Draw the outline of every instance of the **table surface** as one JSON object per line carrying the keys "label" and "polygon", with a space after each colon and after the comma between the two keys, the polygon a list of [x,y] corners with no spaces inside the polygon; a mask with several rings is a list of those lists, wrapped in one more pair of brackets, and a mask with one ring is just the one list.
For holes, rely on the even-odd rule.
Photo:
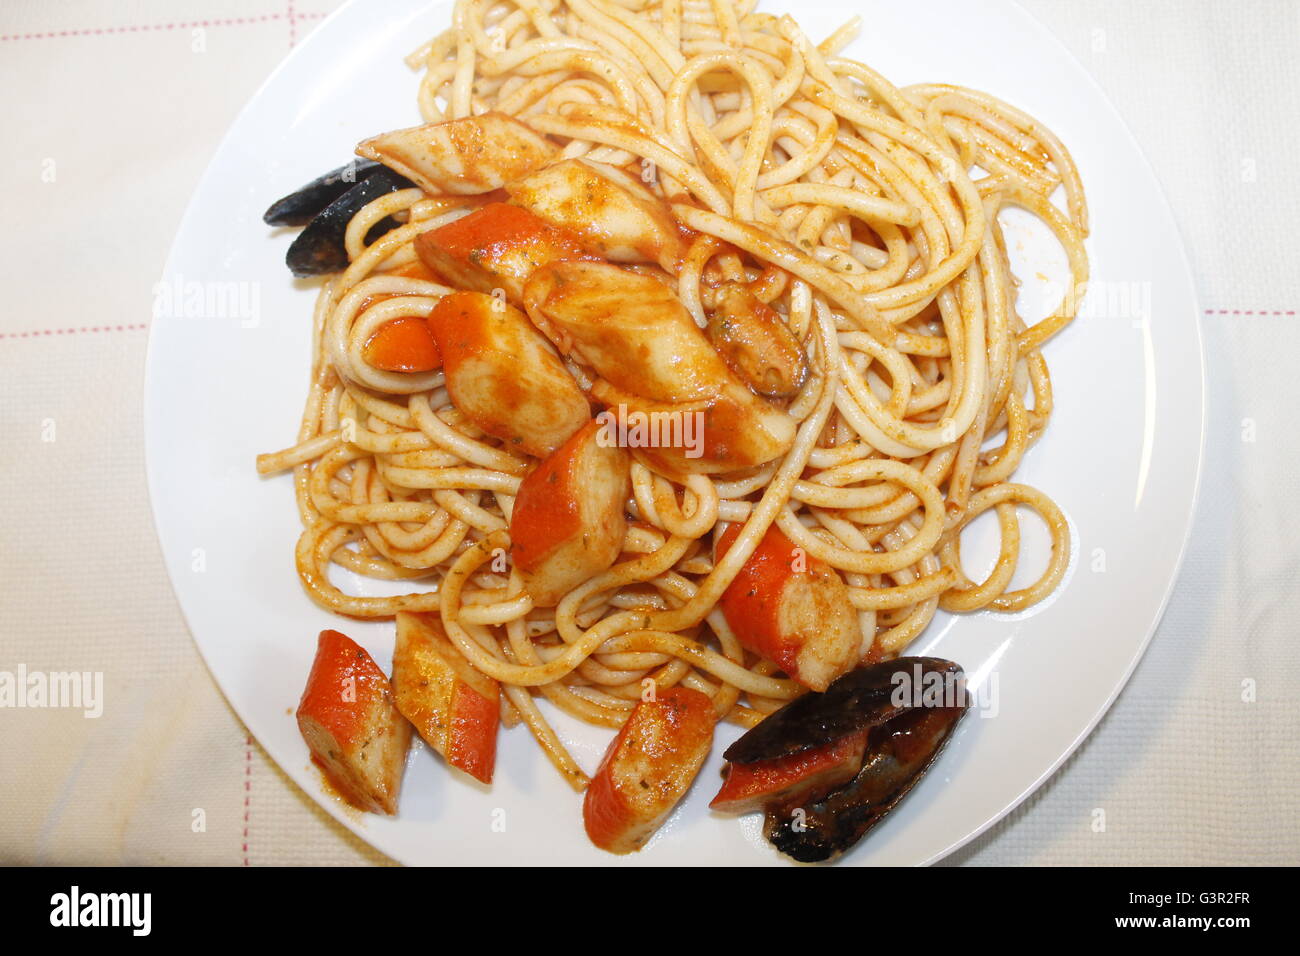
{"label": "table surface", "polygon": [[[167,581],[151,522],[144,476],[141,414],[143,368],[153,290],[185,204],[229,122],[281,58],[337,4],[331,0],[135,0],[117,3],[8,1],[0,12],[0,119],[6,228],[0,240],[10,305],[1,311],[0,499],[5,503],[0,548],[0,669],[103,671],[108,709],[96,720],[70,710],[0,709],[0,862],[82,864],[386,864],[388,860],[336,824],[276,768],[228,708],[195,650]],[[1188,248],[1202,304],[1209,379],[1208,435],[1201,499],[1183,572],[1152,646],[1116,705],[1059,773],[1007,819],[946,862],[958,864],[1208,864],[1300,862],[1297,586],[1300,575],[1300,460],[1293,441],[1300,380],[1286,357],[1300,351],[1300,278],[1292,234],[1300,217],[1294,104],[1300,100],[1300,2],[1165,2],[1024,0],[1097,79],[1129,123],[1164,185]]]}

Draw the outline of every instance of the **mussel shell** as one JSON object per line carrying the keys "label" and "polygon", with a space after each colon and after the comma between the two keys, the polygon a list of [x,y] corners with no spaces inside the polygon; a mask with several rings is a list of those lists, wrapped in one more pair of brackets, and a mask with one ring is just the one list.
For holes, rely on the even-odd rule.
{"label": "mussel shell", "polygon": [[263,217],[265,223],[272,226],[304,226],[331,203],[381,167],[379,163],[359,158],[321,176],[290,194],[278,200],[267,209]]}
{"label": "mussel shell", "polygon": [[[347,226],[352,217],[367,204],[388,193],[412,187],[411,181],[386,167],[380,167],[340,196],[319,213],[296,238],[286,254],[286,263],[296,277],[305,277],[342,271],[349,263],[345,243]],[[368,244],[399,225],[395,219],[387,217],[372,227],[366,238]]]}
{"label": "mussel shell", "polygon": [[[798,861],[812,863],[832,859],[853,846],[904,798],[941,752],[965,711],[966,707],[922,708],[905,712],[871,731],[862,768],[850,782],[817,797],[806,798],[801,807],[773,807],[766,812],[765,835],[775,848]],[[890,745],[900,734],[915,736],[905,748]]]}
{"label": "mussel shell", "polygon": [[922,678],[937,672],[946,681],[954,681],[962,676],[962,668],[952,661],[927,657],[903,657],[858,668],[834,681],[823,694],[811,693],[795,699],[763,720],[733,743],[724,753],[726,759],[738,764],[780,758],[809,749],[825,746],[850,734],[882,724],[911,708],[911,699],[900,706],[896,674],[906,673],[907,686],[915,682],[916,667],[920,668]]}

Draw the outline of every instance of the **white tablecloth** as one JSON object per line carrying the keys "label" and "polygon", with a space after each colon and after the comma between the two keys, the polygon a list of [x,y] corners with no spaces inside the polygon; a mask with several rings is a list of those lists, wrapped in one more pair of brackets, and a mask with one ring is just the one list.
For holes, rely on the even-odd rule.
{"label": "white tablecloth", "polygon": [[[0,502],[0,669],[102,671],[110,706],[98,720],[74,710],[0,709],[0,863],[388,863],[332,821],[267,759],[222,699],[193,646],[165,576],[148,509],[141,435],[141,384],[152,293],[183,208],[219,139],[238,110],[280,59],[336,5],[330,0],[138,0],[117,3],[8,1],[0,10],[0,117],[4,222],[0,245],[8,300],[0,313]],[[1299,693],[1300,455],[1296,454],[1300,291],[1293,230],[1300,221],[1295,104],[1300,101],[1300,3],[1272,1],[1163,3],[1031,1],[1026,3],[1095,75],[1132,127],[1165,186],[1186,241],[1204,307],[1210,396],[1209,430],[1202,495],[1189,554],[1166,618],[1129,686],[1099,728],[1059,773],[1021,808],[950,861],[977,864],[1300,863]],[[1106,811],[1105,832],[1094,830],[1095,809]]]}

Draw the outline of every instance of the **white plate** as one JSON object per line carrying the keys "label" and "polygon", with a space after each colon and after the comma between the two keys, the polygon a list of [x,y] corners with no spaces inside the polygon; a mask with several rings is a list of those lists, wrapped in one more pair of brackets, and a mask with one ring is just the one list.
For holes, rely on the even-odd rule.
{"label": "white plate", "polygon": [[[296,49],[243,111],[218,150],[184,217],[163,280],[183,295],[151,327],[146,394],[148,466],[155,517],[171,578],[199,648],[235,711],[284,770],[341,822],[379,849],[406,863],[771,863],[783,860],[760,839],[759,820],[716,817],[707,808],[721,761],[722,740],[688,799],[648,848],[628,859],[595,851],[582,832],[579,799],[560,781],[522,726],[503,734],[496,781],[489,791],[455,779],[422,747],[410,759],[399,818],[353,815],[324,793],[292,717],[322,627],[339,627],[364,644],[384,668],[391,660],[392,624],[342,621],[315,607],[298,585],[291,554],[299,529],[289,478],[258,479],[253,456],[292,441],[307,381],[312,284],[291,281],[281,261],[290,235],[268,231],[259,218],[269,202],[347,159],[355,142],[373,133],[416,123],[416,79],[400,58],[449,22],[450,4],[369,0],[345,5]],[[1074,152],[1091,203],[1093,286],[1082,317],[1047,348],[1058,405],[1051,427],[1016,476],[1053,494],[1073,523],[1075,555],[1064,587],[1052,600],[1022,615],[941,617],[911,650],[956,659],[983,686],[999,690],[997,716],[967,718],[938,763],[907,800],[846,859],[858,865],[933,862],[983,831],[1037,788],[1079,744],[1118,694],[1149,640],[1172,587],[1189,528],[1200,467],[1203,425],[1203,371],[1197,305],[1179,237],[1154,176],[1117,114],[1085,72],[1046,30],[1011,2],[935,0],[919,18],[907,4],[872,1],[856,6],[867,26],[850,52],[898,83],[944,80],[986,90],[1027,110],[1051,126]],[[1060,253],[1012,216],[1013,253],[1026,279],[1022,302],[1031,311],[1046,294],[1035,274],[1063,278]],[[848,6],[829,0],[763,0],[766,10],[794,10],[810,36],[821,38],[847,16]],[[581,764],[593,770],[609,733],[560,720]],[[993,521],[980,521],[966,550],[973,573],[992,550]],[[1041,567],[1043,535],[1027,535],[1029,574]],[[185,295],[193,281],[210,299],[204,306]]]}

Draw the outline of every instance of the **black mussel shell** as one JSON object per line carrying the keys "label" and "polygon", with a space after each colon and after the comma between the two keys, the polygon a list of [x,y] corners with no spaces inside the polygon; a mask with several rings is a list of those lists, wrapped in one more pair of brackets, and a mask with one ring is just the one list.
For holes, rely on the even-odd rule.
{"label": "black mussel shell", "polygon": [[942,750],[966,709],[962,707],[919,707],[904,712],[871,731],[862,768],[850,782],[818,797],[805,798],[801,807],[769,808],[765,823],[765,836],[778,850],[800,862],[810,863],[828,861],[852,847],[905,797]]}
{"label": "black mussel shell", "polygon": [[[368,203],[388,193],[413,187],[409,180],[386,167],[380,167],[325,207],[294,240],[286,254],[286,263],[295,277],[306,277],[342,271],[349,263],[344,241],[348,223],[356,213]],[[374,226],[367,235],[366,242],[370,243],[400,224],[391,217],[387,217]]]}
{"label": "black mussel shell", "polygon": [[304,226],[334,201],[358,183],[380,168],[380,164],[359,158],[321,176],[292,193],[278,200],[267,209],[263,217],[265,224],[273,226]]}
{"label": "black mussel shell", "polygon": [[960,666],[948,660],[924,657],[903,657],[858,668],[834,681],[823,693],[809,693],[792,701],[766,718],[733,743],[724,753],[726,759],[738,764],[783,757],[805,750],[824,746],[851,734],[891,720],[914,705],[911,694],[903,694],[899,688],[912,688],[919,680],[942,678],[945,683],[955,682],[963,675]]}

